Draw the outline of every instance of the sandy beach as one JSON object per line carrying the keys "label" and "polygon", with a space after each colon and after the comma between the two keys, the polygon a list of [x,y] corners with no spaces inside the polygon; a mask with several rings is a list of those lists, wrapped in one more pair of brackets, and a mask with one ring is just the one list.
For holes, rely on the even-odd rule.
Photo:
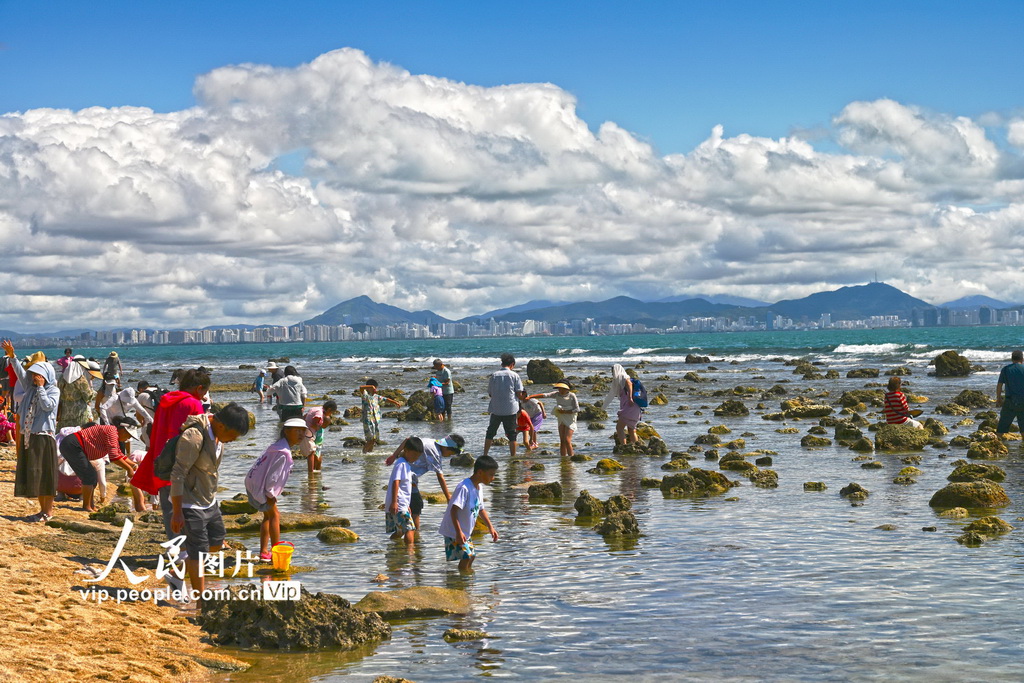
{"label": "sandy beach", "polygon": [[[80,594],[85,575],[74,573],[88,564],[100,570],[110,557],[78,558],[68,542],[68,551],[46,550],[31,544],[43,540],[48,548],[61,548],[63,538],[74,536],[73,532],[20,520],[39,510],[35,500],[13,497],[14,448],[0,447],[0,590],[8,617],[0,622],[0,638],[5,643],[0,653],[0,681],[43,681],[85,679],[148,681],[186,680],[197,681],[208,680],[213,673],[246,666],[243,662],[215,653],[201,641],[202,631],[176,608],[146,602],[125,603],[85,601]],[[74,502],[55,503],[55,520],[88,520],[87,514]],[[109,588],[131,588],[123,572],[117,569],[99,584]],[[144,586],[155,587],[157,581],[151,578]]]}

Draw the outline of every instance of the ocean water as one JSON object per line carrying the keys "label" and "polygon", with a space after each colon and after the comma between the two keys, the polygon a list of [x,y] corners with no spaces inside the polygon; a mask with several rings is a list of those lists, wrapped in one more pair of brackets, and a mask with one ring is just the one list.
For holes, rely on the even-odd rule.
{"label": "ocean water", "polygon": [[[292,576],[310,590],[334,592],[354,601],[378,587],[371,579],[385,573],[384,589],[424,585],[468,590],[476,607],[469,616],[409,620],[395,625],[392,639],[352,652],[240,653],[256,663],[250,672],[222,677],[230,681],[367,680],[383,673],[419,681],[462,681],[483,677],[529,680],[827,680],[1024,680],[1020,587],[1024,566],[1019,529],[978,548],[964,548],[953,540],[967,521],[939,518],[927,504],[964,450],[925,450],[917,485],[899,486],[891,481],[903,464],[896,455],[877,454],[885,468],[865,471],[842,446],[802,449],[798,440],[816,421],[765,422],[760,413],[779,409],[777,398],[743,418],[716,419],[711,412],[724,398],[697,394],[743,385],[767,388],[779,382],[792,396],[807,390],[831,400],[872,380],[844,379],[851,368],[910,365],[909,391],[929,397],[924,416],[966,387],[994,394],[996,373],[1023,336],[1019,327],[941,330],[726,334],[322,344],[233,345],[118,349],[131,375],[163,383],[169,368],[202,364],[214,368],[214,400],[240,400],[258,415],[256,432],[227,447],[221,478],[227,496],[242,490],[245,471],[274,437],[278,422],[248,394],[217,393],[216,383],[250,382],[253,372],[236,366],[288,355],[317,399],[333,390],[342,408],[359,404],[350,393],[365,376],[408,393],[424,386],[435,355],[449,362],[466,391],[457,395],[452,429],[466,436],[470,452],[479,454],[486,425],[486,379],[502,350],[517,354],[523,376],[527,359],[549,357],[574,377],[609,371],[612,363],[649,362],[641,371],[648,388],[664,390],[670,404],[648,409],[647,418],[673,450],[685,451],[710,425],[727,424],[734,438],[747,433],[745,450],[772,449],[779,489],[756,489],[735,472],[726,475],[743,483],[724,496],[679,500],[639,486],[642,476],[661,477],[664,458],[623,456],[624,471],[610,476],[587,473],[592,463],[560,463],[556,433],[540,434],[546,455],[524,454],[510,462],[506,448],[494,448],[502,469],[484,497],[501,539],[477,538],[476,574],[464,578],[446,562],[436,529],[444,507],[428,504],[423,514],[423,538],[412,553],[387,539],[382,524],[387,446],[368,456],[341,446],[341,437],[362,435],[358,421],[329,434],[323,473],[309,477],[302,461],[297,462],[281,504],[285,511],[322,511],[347,517],[361,541],[337,546],[321,544],[313,531],[284,534],[296,547],[294,563],[317,569]],[[609,543],[587,526],[575,523],[574,498],[583,488],[602,499],[619,492],[631,498],[644,536],[632,542]],[[1024,522],[1021,449],[1011,444],[1010,455],[997,463],[1007,471],[1006,490],[1013,503],[997,514],[1019,528]],[[953,347],[985,368],[963,380],[927,377],[928,360]],[[580,423],[576,450],[598,458],[610,455],[614,410],[601,431]],[[438,437],[449,431],[437,425],[383,420],[382,431],[392,446],[408,435]],[[779,359],[805,357],[839,371],[843,379],[805,382]],[[559,504],[530,504],[523,484],[558,480],[567,494]],[[485,641],[448,644],[440,636],[449,627],[481,629],[493,637]],[[853,508],[837,491],[854,480],[872,492],[863,506]],[[712,356],[711,366],[683,364],[687,352]],[[954,426],[960,419],[935,414],[956,436],[974,428]],[[803,492],[804,481],[824,481],[828,491]],[[681,379],[692,370],[709,380],[698,385]],[[447,469],[450,487],[470,471]],[[717,469],[697,452],[693,466]],[[799,434],[777,434],[782,426],[798,427]],[[598,399],[581,386],[581,402]],[[438,490],[428,476],[422,490]]]}

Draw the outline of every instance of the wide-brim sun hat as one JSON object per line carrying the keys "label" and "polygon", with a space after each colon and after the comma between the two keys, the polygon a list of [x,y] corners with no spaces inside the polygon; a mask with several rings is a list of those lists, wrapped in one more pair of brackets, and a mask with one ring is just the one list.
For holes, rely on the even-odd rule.
{"label": "wide-brim sun hat", "polygon": [[460,453],[462,449],[456,443],[450,436],[447,436],[437,441],[437,445],[443,447],[453,449],[456,453]]}
{"label": "wide-brim sun hat", "polygon": [[560,382],[558,383],[554,383],[551,385],[553,388],[562,389],[570,389],[569,385]]}
{"label": "wide-brim sun hat", "polygon": [[266,369],[271,370],[278,369],[276,362],[272,361],[271,361],[267,363]]}
{"label": "wide-brim sun hat", "polygon": [[285,421],[283,425],[284,428],[297,427],[306,428],[307,424],[303,418],[293,417]]}

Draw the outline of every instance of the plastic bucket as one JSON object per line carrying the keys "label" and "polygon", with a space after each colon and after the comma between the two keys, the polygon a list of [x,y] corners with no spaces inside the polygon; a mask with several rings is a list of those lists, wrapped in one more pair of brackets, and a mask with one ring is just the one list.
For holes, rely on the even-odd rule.
{"label": "plastic bucket", "polygon": [[294,545],[290,542],[282,541],[272,547],[272,565],[275,571],[287,571],[290,566],[291,557],[294,551]]}

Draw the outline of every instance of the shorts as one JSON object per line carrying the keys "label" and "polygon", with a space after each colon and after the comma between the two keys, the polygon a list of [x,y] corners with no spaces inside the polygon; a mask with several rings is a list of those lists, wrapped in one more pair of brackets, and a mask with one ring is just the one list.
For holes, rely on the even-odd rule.
{"label": "shorts", "polygon": [[476,554],[475,547],[472,541],[468,539],[462,545],[456,545],[454,539],[444,537],[445,543],[445,552],[447,561],[460,561],[474,558]]}
{"label": "shorts", "polygon": [[566,426],[573,431],[576,431],[577,427],[577,413],[573,412],[569,413],[556,413],[556,417],[557,421],[560,426]]}
{"label": "shorts", "polygon": [[539,413],[531,418],[532,428],[535,432],[540,429],[544,422],[544,414]]}
{"label": "shorts", "polygon": [[292,418],[302,418],[303,405],[279,405],[276,408],[281,421],[285,421]]}
{"label": "shorts", "polygon": [[368,441],[370,440],[380,441],[379,423],[367,420],[363,420],[364,439]]}
{"label": "shorts", "polygon": [[265,512],[269,510],[271,506],[270,502],[258,503],[257,501],[252,495],[252,494],[247,491],[246,494],[250,505],[260,512]]}
{"label": "shorts", "polygon": [[416,527],[412,519],[412,516],[409,510],[401,510],[395,515],[386,511],[386,532],[392,534],[397,532],[406,533],[410,531],[415,531]]}
{"label": "shorts", "polygon": [[1006,397],[1001,408],[998,424],[996,431],[999,435],[1009,432],[1015,419],[1020,430],[1024,433],[1024,399]]}
{"label": "shorts", "polygon": [[489,425],[486,433],[485,438],[489,440],[494,438],[497,433],[498,425],[502,426],[507,437],[511,441],[515,439],[517,414],[514,413],[509,415],[491,415]]}
{"label": "shorts", "polygon": [[422,512],[424,506],[424,502],[417,486],[413,486],[412,489],[410,501],[410,511],[413,516],[419,516]]}
{"label": "shorts", "polygon": [[222,546],[226,533],[222,517],[218,505],[214,504],[208,509],[182,508],[185,523],[183,531],[186,537],[183,547],[187,552],[190,558],[198,558],[200,553],[210,553],[210,547]]}
{"label": "shorts", "polygon": [[516,432],[528,432],[533,430],[533,424],[530,418],[524,413],[520,413],[517,419],[517,425]]}

